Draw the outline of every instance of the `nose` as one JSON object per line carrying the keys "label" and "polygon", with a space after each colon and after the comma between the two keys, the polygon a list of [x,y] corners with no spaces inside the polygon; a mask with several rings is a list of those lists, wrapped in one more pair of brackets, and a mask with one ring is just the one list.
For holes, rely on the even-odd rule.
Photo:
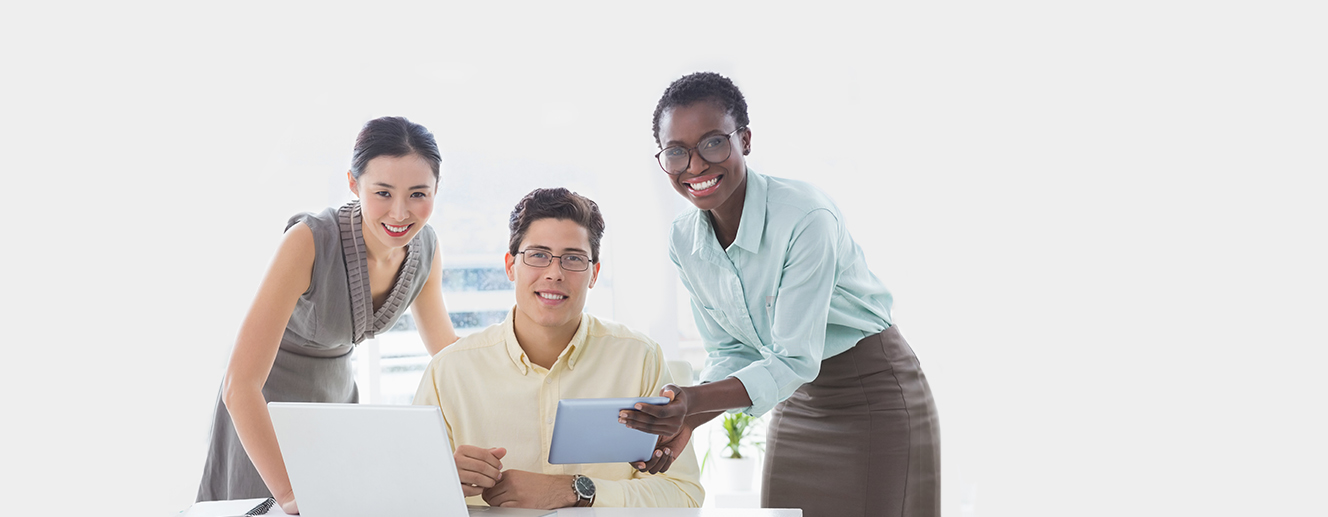
{"label": "nose", "polygon": [[406,202],[404,199],[394,198],[390,209],[388,215],[396,221],[403,221],[407,219],[408,215],[408,211],[406,206]]}
{"label": "nose", "polygon": [[695,148],[689,150],[689,161],[685,172],[692,174],[698,174],[702,173],[708,169],[710,164],[700,156],[700,150]]}
{"label": "nose", "polygon": [[563,270],[560,257],[553,259],[548,266],[544,267],[544,277],[549,280],[556,281],[561,281],[564,277],[564,270]]}

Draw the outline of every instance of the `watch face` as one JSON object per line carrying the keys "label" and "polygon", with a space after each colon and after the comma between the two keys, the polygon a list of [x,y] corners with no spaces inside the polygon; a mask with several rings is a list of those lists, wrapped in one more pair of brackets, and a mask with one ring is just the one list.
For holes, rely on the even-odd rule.
{"label": "watch face", "polygon": [[585,476],[577,476],[574,485],[576,490],[581,497],[585,498],[589,498],[593,496],[595,492],[595,486],[592,480]]}

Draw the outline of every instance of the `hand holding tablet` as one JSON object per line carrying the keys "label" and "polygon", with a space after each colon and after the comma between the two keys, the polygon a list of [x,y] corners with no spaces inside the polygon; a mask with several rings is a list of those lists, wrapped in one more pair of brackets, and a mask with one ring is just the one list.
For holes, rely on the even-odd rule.
{"label": "hand holding tablet", "polygon": [[663,397],[629,397],[622,398],[562,399],[558,404],[549,457],[550,464],[639,462],[650,459],[659,436],[630,428],[618,421],[620,410],[633,409],[636,402],[659,405],[668,403],[670,399]]}

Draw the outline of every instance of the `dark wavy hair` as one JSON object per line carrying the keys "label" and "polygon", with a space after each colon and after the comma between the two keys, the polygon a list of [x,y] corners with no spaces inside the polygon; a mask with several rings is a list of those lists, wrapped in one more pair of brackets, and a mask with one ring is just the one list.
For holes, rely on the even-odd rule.
{"label": "dark wavy hair", "polygon": [[738,127],[743,127],[749,125],[746,100],[737,86],[728,78],[713,72],[696,72],[677,79],[667,87],[657,104],[653,118],[653,134],[657,145],[662,145],[659,139],[660,120],[664,111],[674,107],[687,106],[700,101],[714,102],[733,117]]}
{"label": "dark wavy hair", "polygon": [[362,175],[369,161],[379,156],[403,157],[412,154],[418,154],[429,163],[436,181],[439,180],[440,173],[441,155],[433,134],[426,128],[403,117],[382,117],[370,121],[365,124],[356,138],[350,172],[356,180]]}
{"label": "dark wavy hair", "polygon": [[598,206],[594,201],[564,188],[541,188],[530,192],[517,203],[510,216],[509,225],[510,232],[509,253],[515,256],[518,252],[518,248],[531,224],[539,219],[552,218],[573,221],[588,230],[592,263],[598,263],[600,244],[604,232],[605,224]]}

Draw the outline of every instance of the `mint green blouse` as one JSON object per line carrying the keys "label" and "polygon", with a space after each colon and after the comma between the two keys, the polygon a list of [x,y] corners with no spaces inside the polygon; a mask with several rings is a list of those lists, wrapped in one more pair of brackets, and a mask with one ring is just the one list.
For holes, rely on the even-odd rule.
{"label": "mint green blouse", "polygon": [[740,411],[756,416],[766,413],[818,374],[821,361],[848,350],[863,338],[891,326],[892,295],[868,268],[862,252],[849,233],[839,210],[828,196],[806,182],[761,175],[749,168],[742,216],[736,239],[726,250],[720,247],[707,213],[694,208],[674,219],[669,252],[691,297],[691,307],[708,356],[700,380],[713,382],[732,376],[744,383],[753,405]]}

